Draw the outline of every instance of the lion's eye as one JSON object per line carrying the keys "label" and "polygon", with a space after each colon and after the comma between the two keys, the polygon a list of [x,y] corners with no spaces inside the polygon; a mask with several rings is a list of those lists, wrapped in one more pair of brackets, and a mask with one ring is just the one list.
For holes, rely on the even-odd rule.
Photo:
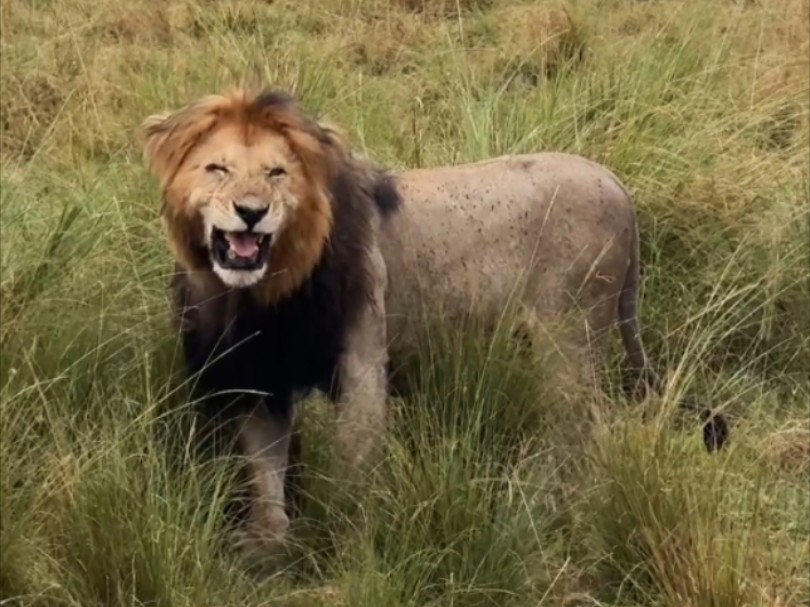
{"label": "lion's eye", "polygon": [[224,175],[229,173],[229,170],[225,166],[215,163],[209,163],[205,168],[206,172],[219,174]]}
{"label": "lion's eye", "polygon": [[271,178],[281,176],[286,174],[286,170],[282,167],[276,167],[269,169],[267,172],[267,176]]}

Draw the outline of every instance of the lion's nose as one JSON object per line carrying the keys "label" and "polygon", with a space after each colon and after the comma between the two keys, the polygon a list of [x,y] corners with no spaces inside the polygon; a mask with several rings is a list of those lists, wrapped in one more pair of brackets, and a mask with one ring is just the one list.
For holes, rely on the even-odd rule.
{"label": "lion's nose", "polygon": [[248,230],[252,229],[268,212],[268,208],[253,208],[237,205],[235,203],[234,207],[236,212],[239,216],[246,224]]}

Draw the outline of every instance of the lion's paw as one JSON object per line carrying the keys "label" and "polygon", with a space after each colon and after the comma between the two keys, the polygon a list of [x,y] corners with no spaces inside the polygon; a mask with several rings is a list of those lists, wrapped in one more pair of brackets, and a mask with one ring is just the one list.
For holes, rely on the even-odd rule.
{"label": "lion's paw", "polygon": [[351,469],[364,469],[377,463],[381,454],[381,433],[376,431],[356,431],[351,431],[347,428],[341,426],[338,430],[335,440],[336,455],[344,467]]}
{"label": "lion's paw", "polygon": [[289,518],[282,507],[277,506],[269,507],[262,507],[254,504],[254,509],[244,531],[238,533],[236,539],[237,548],[251,561],[259,562],[278,553],[283,545],[290,522]]}

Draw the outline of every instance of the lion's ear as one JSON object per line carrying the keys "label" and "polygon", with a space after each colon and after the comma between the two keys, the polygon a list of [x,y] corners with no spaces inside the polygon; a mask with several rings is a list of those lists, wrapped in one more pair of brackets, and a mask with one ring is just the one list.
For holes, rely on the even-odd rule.
{"label": "lion's ear", "polygon": [[258,120],[262,121],[266,128],[283,134],[293,151],[300,159],[308,176],[319,189],[329,191],[332,180],[341,169],[345,161],[345,142],[336,127],[318,121],[304,111],[295,97],[284,91],[268,89],[260,93],[255,99],[253,107],[259,114]]}
{"label": "lion's ear", "polygon": [[342,145],[337,145],[337,140],[316,128],[304,130],[290,130],[287,134],[288,141],[304,165],[310,178],[314,180],[324,192],[329,192],[333,180],[342,170],[346,162],[345,149]]}
{"label": "lion's ear", "polygon": [[345,153],[348,149],[348,138],[345,132],[336,125],[325,121],[320,121],[317,126],[320,130],[322,140],[328,145],[339,150],[341,153]]}
{"label": "lion's ear", "polygon": [[164,144],[168,130],[165,125],[169,115],[165,114],[155,114],[147,117],[141,124],[138,129],[138,134],[142,140],[143,146],[143,157],[148,169],[159,177],[164,167],[161,166],[161,150]]}
{"label": "lion's ear", "polygon": [[215,127],[221,114],[222,100],[218,97],[208,97],[170,114],[157,114],[149,116],[141,123],[139,131],[143,138],[143,155],[148,168],[159,179],[164,187],[171,180],[190,151],[199,143],[201,139]]}

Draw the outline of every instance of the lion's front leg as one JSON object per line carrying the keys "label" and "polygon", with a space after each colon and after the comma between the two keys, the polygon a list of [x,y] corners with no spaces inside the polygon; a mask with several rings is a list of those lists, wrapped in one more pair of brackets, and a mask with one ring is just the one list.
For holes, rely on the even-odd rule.
{"label": "lion's front leg", "polygon": [[345,352],[340,362],[338,395],[337,446],[344,462],[353,467],[366,463],[375,456],[381,444],[385,428],[387,389],[387,355],[385,304],[386,275],[384,261],[378,249],[374,248],[369,255],[372,271],[373,287],[364,307],[356,321],[347,334]]}
{"label": "lion's front leg", "polygon": [[247,459],[251,489],[254,497],[251,503],[249,524],[249,537],[251,542],[264,550],[272,548],[282,539],[289,525],[289,519],[285,511],[285,477],[289,454],[293,422],[290,413],[270,413],[263,405],[259,405],[246,415],[242,416],[238,419],[238,439],[240,447]]}

